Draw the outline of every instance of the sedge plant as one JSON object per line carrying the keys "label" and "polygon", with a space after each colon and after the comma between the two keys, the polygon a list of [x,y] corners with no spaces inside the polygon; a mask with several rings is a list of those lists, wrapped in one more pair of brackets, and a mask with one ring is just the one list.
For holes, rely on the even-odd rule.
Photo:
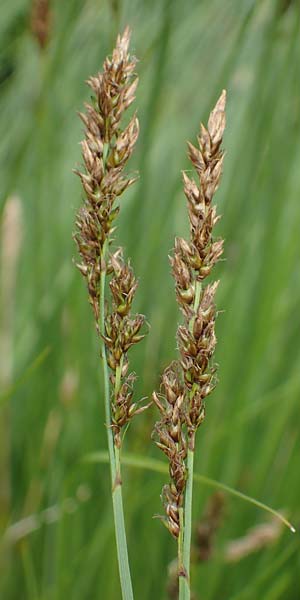
{"label": "sedge plant", "polygon": [[[123,249],[114,245],[115,220],[120,210],[120,200],[123,193],[137,179],[125,174],[125,168],[137,141],[139,128],[135,113],[124,126],[124,115],[133,102],[138,81],[135,71],[136,59],[129,54],[130,31],[127,27],[122,36],[118,36],[111,58],[105,59],[102,72],[87,80],[92,92],[92,101],[80,115],[85,127],[85,138],[82,142],[83,169],[75,171],[81,179],[85,200],[77,215],[75,238],[81,260],[77,265],[87,284],[89,301],[94,313],[103,373],[103,386],[112,492],[112,499],[120,581],[123,600],[134,600],[128,555],[123,507],[120,453],[124,434],[133,416],[141,413],[150,406],[133,401],[135,374],[129,372],[128,350],[144,338],[145,316],[132,313],[132,305],[138,284],[129,261],[125,261]],[[213,357],[216,344],[215,323],[217,313],[215,297],[219,281],[205,282],[223,253],[223,240],[214,236],[214,228],[220,218],[213,202],[221,178],[224,154],[222,148],[225,119],[226,93],[224,89],[209,117],[207,127],[201,124],[197,147],[188,142],[188,156],[197,176],[195,180],[183,172],[183,183],[187,204],[190,235],[188,239],[176,236],[173,254],[169,257],[175,282],[176,299],[183,316],[183,323],[178,326],[177,337],[179,356],[162,373],[159,392],[152,393],[152,401],[158,409],[161,418],[154,424],[153,439],[167,457],[170,480],[163,488],[161,496],[166,515],[159,517],[177,542],[179,600],[191,600],[190,564],[192,521],[192,506],[196,434],[205,417],[205,401],[216,386],[216,368]],[[203,481],[228,491],[273,513],[293,531],[293,526],[279,513],[223,484],[201,477]],[[140,464],[135,458],[129,460],[129,464]],[[159,472],[165,472],[163,464],[158,465]],[[123,460],[128,465],[128,457]]]}
{"label": "sedge plant", "polygon": [[[77,265],[85,279],[98,333],[103,372],[103,384],[115,530],[120,579],[123,600],[133,600],[133,592],[129,563],[124,518],[120,456],[123,434],[133,416],[143,412],[148,406],[133,401],[134,373],[129,373],[128,352],[131,346],[142,340],[145,317],[140,314],[132,315],[132,304],[138,284],[129,262],[124,259],[123,249],[114,247],[115,220],[120,210],[120,196],[136,180],[123,172],[134,148],[139,130],[136,114],[132,116],[127,125],[123,125],[124,115],[133,102],[138,81],[135,71],[136,59],[129,55],[130,32],[128,28],[119,36],[111,58],[106,58],[102,72],[87,81],[93,93],[92,104],[86,104],[86,111],[80,115],[85,127],[85,138],[82,143],[83,170],[76,171],[81,180],[86,200],[77,215],[75,238],[81,260]],[[196,432],[204,419],[205,400],[215,387],[215,366],[211,363],[216,343],[215,330],[216,309],[214,300],[218,282],[203,284],[223,252],[223,240],[213,238],[213,229],[219,219],[212,203],[222,172],[223,154],[221,146],[225,123],[225,106],[226,94],[224,90],[209,118],[207,129],[202,125],[199,137],[199,149],[188,143],[189,157],[198,177],[197,183],[183,172],[184,190],[187,200],[190,229],[190,240],[176,237],[174,253],[170,258],[175,284],[177,301],[184,317],[184,324],[178,327],[177,336],[180,358],[169,365],[162,375],[160,393],[153,393],[153,400],[160,412],[160,419],[154,426],[154,437],[156,444],[168,457],[171,482],[163,487],[162,498],[167,517],[161,517],[178,544],[179,600],[188,600],[190,596],[190,551],[191,541],[193,468]]]}

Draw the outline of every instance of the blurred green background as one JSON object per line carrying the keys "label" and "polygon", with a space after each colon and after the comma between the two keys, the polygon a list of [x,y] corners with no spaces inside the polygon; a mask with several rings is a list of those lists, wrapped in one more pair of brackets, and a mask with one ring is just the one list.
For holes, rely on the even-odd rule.
{"label": "blurred green background", "polygon": [[[223,217],[217,230],[225,239],[225,261],[218,264],[217,277],[221,278],[217,301],[221,312],[217,322],[219,386],[207,403],[207,418],[198,435],[196,471],[230,485],[284,512],[296,526],[300,523],[299,413],[300,303],[300,10],[298,1],[255,0],[74,0],[50,2],[50,19],[45,1],[1,0],[0,48],[1,312],[0,418],[1,532],[0,598],[4,600],[120,599],[107,465],[82,462],[88,452],[106,449],[100,368],[94,324],[82,278],[71,262],[76,253],[72,237],[76,209],[82,200],[81,184],[71,171],[80,161],[81,124],[76,114],[90,94],[83,81],[100,69],[105,55],[111,51],[118,31],[128,23],[133,29],[132,49],[139,58],[140,84],[136,99],[142,132],[130,168],[140,170],[140,181],[126,194],[118,224],[118,243],[124,244],[140,282],[135,308],[146,315],[152,327],[146,340],[131,352],[131,365],[139,375],[136,397],[150,395],[164,366],[176,356],[175,330],[179,320],[168,259],[175,236],[187,233],[187,220],[180,170],[187,167],[185,140],[195,140],[200,120],[205,121],[223,86],[228,90],[225,168],[216,202]],[[267,513],[227,494],[208,561],[199,561],[199,547],[193,567],[193,584],[196,600],[298,600],[300,596],[299,534],[276,528]],[[124,492],[130,553],[136,599],[173,598],[167,572],[176,554],[176,543],[152,515],[161,512],[160,494],[165,478],[160,474],[124,467]],[[156,413],[153,409],[135,420],[126,437],[125,450],[146,457],[162,458],[149,439]],[[194,501],[194,522],[201,520],[214,490],[196,483]],[[240,552],[235,563],[228,558],[228,544],[242,537],[251,547],[249,553]],[[257,525],[266,525],[273,534],[257,543]]]}

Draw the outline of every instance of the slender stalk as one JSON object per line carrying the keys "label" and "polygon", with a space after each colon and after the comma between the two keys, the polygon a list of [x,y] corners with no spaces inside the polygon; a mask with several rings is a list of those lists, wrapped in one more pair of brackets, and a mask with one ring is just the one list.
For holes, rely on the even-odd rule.
{"label": "slender stalk", "polygon": [[124,356],[122,355],[120,360],[120,364],[121,365],[117,366],[115,376],[115,390],[114,388],[115,397],[116,397],[119,391],[121,382],[121,377],[123,364],[123,360]]}
{"label": "slender stalk", "polygon": [[195,320],[195,316],[197,312],[199,306],[201,293],[202,287],[202,285],[200,281],[196,281],[195,292],[195,296],[193,308],[194,310],[194,315],[190,321],[189,326],[190,333],[191,331],[192,333]]}
{"label": "slender stalk", "polygon": [[[110,393],[109,376],[105,344],[101,336],[101,351],[103,370],[104,390],[105,415],[107,434],[110,466],[112,487],[112,494],[114,521],[119,571],[121,586],[123,600],[134,600],[129,564],[124,517],[120,471],[119,449],[114,448],[113,431],[111,425]],[[106,273],[104,268],[101,273],[100,288],[100,334],[104,335],[105,303],[105,283]],[[102,254],[101,259],[105,260],[107,245],[105,241]]]}
{"label": "slender stalk", "polygon": [[[185,523],[184,528],[183,555],[183,566],[186,575],[184,579],[184,593],[181,600],[190,600],[190,555],[191,541],[192,519],[192,506],[193,484],[194,451],[194,442],[195,444],[194,437],[189,445],[187,459],[187,469],[188,475],[185,493],[184,520]],[[194,310],[194,315],[190,321],[189,326],[190,333],[191,331],[192,333],[196,314],[199,306],[202,286],[201,287],[201,282],[197,281],[195,289]],[[190,397],[192,398],[194,391],[193,388],[190,393]]]}
{"label": "slender stalk", "polygon": [[[114,482],[116,469],[115,466],[115,461],[113,437],[113,432],[111,426],[110,392],[109,385],[109,375],[104,338],[100,337],[102,365],[103,369],[104,395],[105,415],[105,420],[107,432],[108,446],[109,457],[112,482]],[[106,273],[104,269],[101,271],[100,288],[100,320],[99,327],[101,336],[103,336],[105,332],[105,285]],[[107,245],[105,241],[101,260],[105,259]]]}
{"label": "slender stalk", "polygon": [[119,569],[121,583],[122,595],[123,600],[134,600],[129,563],[127,545],[124,516],[121,475],[120,466],[120,453],[119,449],[115,447],[115,461],[116,471],[115,484],[113,488],[112,494],[114,515],[116,535],[117,549]]}
{"label": "slender stalk", "polygon": [[190,555],[191,541],[192,519],[192,505],[193,483],[194,450],[188,449],[187,462],[188,475],[185,494],[184,518],[185,522],[183,548],[183,564],[186,575],[184,579],[184,595],[182,596],[182,600],[190,600]]}
{"label": "slender stalk", "polygon": [[183,508],[179,508],[180,525],[180,529],[178,539],[178,569],[179,591],[179,600],[184,600],[185,586],[185,582],[183,562],[183,550],[184,528],[184,513]]}

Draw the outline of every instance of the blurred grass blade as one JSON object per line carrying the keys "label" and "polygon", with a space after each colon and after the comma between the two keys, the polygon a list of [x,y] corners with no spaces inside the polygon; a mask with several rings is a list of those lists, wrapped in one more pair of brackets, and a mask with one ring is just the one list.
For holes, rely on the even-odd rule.
{"label": "blurred grass blade", "polygon": [[281,572],[283,566],[293,554],[297,551],[299,547],[298,541],[294,543],[287,546],[275,561],[258,576],[255,582],[255,587],[251,583],[247,586],[240,592],[231,597],[230,600],[244,600],[248,598],[252,599],[258,590],[258,586],[267,581],[269,585],[274,579],[275,575]]}
{"label": "blurred grass blade", "polygon": [[[279,512],[267,505],[223,483],[200,474],[194,473],[194,481],[200,483],[219,489],[239,498],[271,514],[277,518],[294,533],[296,531],[292,524]],[[132,467],[149,470],[164,474],[168,473],[168,465],[159,460],[150,458],[145,458],[132,454],[122,454],[122,464]],[[90,462],[108,464],[108,453],[104,451],[91,453],[84,457],[85,461]]]}
{"label": "blurred grass blade", "polygon": [[48,345],[40,352],[19,378],[0,395],[0,409],[11,397],[31,376],[44,362],[48,356],[51,350],[51,349]]}

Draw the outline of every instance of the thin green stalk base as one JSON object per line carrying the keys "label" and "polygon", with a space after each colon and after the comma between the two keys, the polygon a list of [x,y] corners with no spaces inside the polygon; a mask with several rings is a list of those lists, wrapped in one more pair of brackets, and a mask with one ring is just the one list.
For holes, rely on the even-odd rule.
{"label": "thin green stalk base", "polygon": [[122,491],[120,464],[119,449],[115,447],[115,462],[116,468],[114,481],[112,482],[113,486],[112,493],[113,507],[114,517],[116,536],[117,552],[123,600],[133,600],[133,591],[131,579],[128,555],[126,534],[125,525],[123,504]]}
{"label": "thin green stalk base", "polygon": [[183,600],[185,591],[185,573],[183,563],[183,550],[184,528],[184,513],[183,508],[179,508],[180,526],[180,530],[178,540],[178,574],[179,596],[179,600]]}
{"label": "thin green stalk base", "polygon": [[184,517],[185,521],[183,547],[183,564],[186,575],[184,579],[184,592],[181,600],[190,600],[190,556],[191,542],[192,520],[192,504],[193,482],[194,454],[194,450],[188,449],[187,461],[188,475],[185,496]]}

